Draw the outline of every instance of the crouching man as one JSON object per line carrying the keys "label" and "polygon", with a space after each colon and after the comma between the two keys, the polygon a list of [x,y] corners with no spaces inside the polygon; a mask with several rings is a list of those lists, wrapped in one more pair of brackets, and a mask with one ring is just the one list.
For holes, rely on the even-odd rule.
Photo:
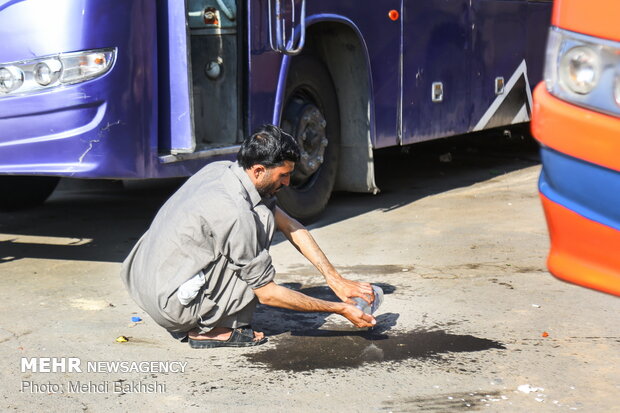
{"label": "crouching man", "polygon": [[[257,301],[266,305],[306,312],[330,312],[342,315],[357,327],[370,327],[377,322],[352,304],[351,297],[360,297],[370,303],[374,298],[371,285],[345,279],[333,267],[306,228],[275,205],[275,193],[290,182],[290,177],[299,158],[299,149],[293,138],[275,126],[266,125],[242,143],[236,162],[217,162],[206,166],[188,180],[161,208],[147,231],[136,244],[122,266],[121,277],[131,296],[157,323],[179,339],[187,339],[193,348],[254,346],[267,341],[263,333],[253,331],[250,325]],[[278,285],[274,281],[275,271],[268,251],[276,228],[323,274],[328,285],[343,302],[331,302],[314,298]]]}

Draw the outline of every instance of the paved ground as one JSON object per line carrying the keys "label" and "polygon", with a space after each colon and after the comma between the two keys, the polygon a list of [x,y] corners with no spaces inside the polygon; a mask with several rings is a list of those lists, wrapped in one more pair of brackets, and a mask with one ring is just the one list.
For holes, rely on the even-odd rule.
{"label": "paved ground", "polygon": [[[336,194],[324,216],[311,225],[312,233],[345,276],[381,284],[386,294],[374,331],[353,331],[342,318],[320,314],[303,314],[260,307],[254,324],[268,333],[270,342],[252,350],[194,350],[169,338],[127,296],[117,275],[123,259],[175,184],[157,186],[113,183],[64,184],[46,205],[29,211],[0,216],[0,411],[209,411],[321,411],[440,412],[465,411],[550,412],[561,411],[612,412],[620,403],[620,299],[560,282],[545,272],[544,262],[548,241],[543,215],[536,195],[537,153],[519,140],[487,139],[481,142],[449,141],[416,147],[412,153],[382,152],[377,157],[381,195]],[[315,270],[280,235],[272,249],[279,282],[316,296],[334,299]],[[21,360],[37,357],[76,358],[83,372],[50,373],[22,371]],[[111,361],[121,361],[130,372],[108,372]],[[452,162],[438,162],[449,151]],[[114,340],[123,334],[129,341],[120,344]],[[159,372],[164,366],[184,372]],[[143,317],[144,322],[132,323],[131,316]]]}

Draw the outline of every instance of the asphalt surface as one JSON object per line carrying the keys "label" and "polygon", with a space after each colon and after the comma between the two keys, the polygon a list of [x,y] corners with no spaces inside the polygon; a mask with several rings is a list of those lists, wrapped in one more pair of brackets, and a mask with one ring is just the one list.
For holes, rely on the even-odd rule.
{"label": "asphalt surface", "polygon": [[[465,411],[512,412],[613,412],[620,403],[620,299],[558,281],[545,271],[548,235],[535,187],[540,165],[533,144],[516,136],[508,140],[499,133],[473,139],[447,140],[413,147],[409,154],[397,150],[377,151],[377,178],[382,194],[335,194],[323,216],[308,227],[343,276],[379,284],[385,291],[384,303],[377,313],[378,327],[359,332],[338,316],[294,312],[259,306],[253,325],[267,334],[270,342],[252,349],[192,350],[187,344],[174,341],[129,299],[119,278],[120,263],[149,224],[156,211],[179,183],[64,182],[46,204],[28,211],[0,214],[0,411],[163,411],[239,412],[246,411],[460,412]],[[316,297],[335,300],[319,273],[278,233],[272,251],[278,282]]]}

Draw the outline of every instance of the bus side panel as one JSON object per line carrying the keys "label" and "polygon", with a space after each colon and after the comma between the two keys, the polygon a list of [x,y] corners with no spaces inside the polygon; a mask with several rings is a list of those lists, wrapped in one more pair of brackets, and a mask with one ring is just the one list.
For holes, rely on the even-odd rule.
{"label": "bus side panel", "polygon": [[[400,0],[388,0],[368,6],[360,7],[359,3],[340,0],[336,1],[316,0],[307,2],[307,17],[313,16],[314,24],[320,24],[320,21],[337,21],[341,16],[343,21],[350,20],[359,30],[368,50],[370,62],[370,69],[375,118],[375,133],[371,133],[374,147],[392,146],[397,144],[396,136],[398,113],[400,39],[401,35],[400,22],[390,20],[388,16],[390,9],[400,11]],[[250,130],[272,119],[275,100],[273,92],[276,88],[280,69],[281,57],[270,49],[269,42],[268,9],[266,0],[254,0],[250,2],[249,15],[250,27],[256,29],[248,31],[248,42],[251,46],[248,65],[249,69],[248,77],[249,125]],[[297,8],[301,2],[296,1]]]}
{"label": "bus side panel", "polygon": [[[527,2],[522,0],[501,1],[493,0],[481,0],[474,3],[472,12],[473,20],[473,52],[472,65],[472,116],[470,130],[480,130],[522,122],[529,120],[531,111],[530,102],[528,98],[529,88],[526,76],[525,65],[528,21],[527,16]],[[503,82],[504,90],[496,89],[496,82]],[[544,43],[540,43],[539,49],[544,51]],[[543,65],[540,60],[537,65]]]}
{"label": "bus side panel", "polygon": [[386,0],[379,2],[369,3],[361,8],[358,2],[342,1],[336,2],[323,1],[321,5],[316,8],[316,13],[327,12],[348,17],[359,30],[368,50],[371,81],[371,106],[369,110],[374,110],[374,134],[373,147],[378,148],[397,145],[399,89],[400,85],[401,23],[400,19],[395,21],[390,20],[389,13],[392,9],[398,11],[402,20],[401,0]]}
{"label": "bus side panel", "polygon": [[436,1],[432,0],[405,0],[403,16],[403,98],[402,107],[403,143],[412,143],[466,132],[469,126],[471,117],[470,79],[471,39],[469,0]]}
{"label": "bus side panel", "polygon": [[81,83],[53,88],[48,91],[0,98],[0,173],[58,175],[81,177],[121,177],[144,176],[149,150],[149,140],[156,139],[156,107],[157,103],[155,13],[152,3],[146,0],[93,2],[82,0],[33,0],[21,2],[0,2],[0,35],[12,42],[5,42],[0,50],[0,62],[7,63],[62,53],[102,48],[117,48],[117,59],[110,71],[102,77]]}
{"label": "bus side panel", "polygon": [[[351,18],[359,30],[366,44],[369,56],[371,83],[371,106],[369,110],[374,110],[374,136],[373,147],[378,148],[393,146],[398,144],[399,116],[399,102],[401,75],[400,67],[402,34],[401,23],[403,16],[400,0],[384,0],[380,2],[372,2],[361,7],[357,2],[340,1],[336,12]],[[400,19],[396,21],[389,20],[388,14],[392,10],[399,11]]]}
{"label": "bus side panel", "polygon": [[537,2],[529,1],[527,11],[527,33],[526,56],[528,77],[530,86],[533,90],[540,81],[543,80],[543,76],[547,39],[550,25],[552,10],[552,0],[545,2]]}

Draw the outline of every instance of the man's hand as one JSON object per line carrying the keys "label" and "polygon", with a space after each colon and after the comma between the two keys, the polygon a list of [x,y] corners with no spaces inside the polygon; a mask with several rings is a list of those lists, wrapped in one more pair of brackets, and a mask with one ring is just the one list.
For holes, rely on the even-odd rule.
{"label": "man's hand", "polygon": [[275,217],[276,226],[287,238],[323,275],[328,285],[343,302],[353,304],[352,297],[360,297],[370,304],[374,301],[374,294],[371,285],[368,283],[356,282],[343,278],[332,265],[318,245],[308,230],[300,223],[286,214],[285,212],[276,206]]}
{"label": "man's hand", "polygon": [[264,286],[253,290],[261,303],[266,305],[298,311],[315,312],[330,312],[340,314],[346,318],[357,327],[371,327],[376,324],[376,320],[370,315],[366,314],[361,310],[353,305],[339,302],[334,302],[317,299],[279,285],[272,281]]}
{"label": "man's hand", "polygon": [[334,276],[327,279],[327,284],[342,301],[350,304],[354,304],[354,301],[350,298],[356,297],[360,297],[370,304],[374,301],[374,293],[372,289],[371,284],[363,282],[358,282],[349,280],[342,277],[335,278]]}
{"label": "man's hand", "polygon": [[359,328],[366,327],[372,327],[377,324],[375,318],[371,315],[365,313],[361,310],[353,305],[345,304],[345,306],[341,313],[341,315],[348,319],[354,325]]}

